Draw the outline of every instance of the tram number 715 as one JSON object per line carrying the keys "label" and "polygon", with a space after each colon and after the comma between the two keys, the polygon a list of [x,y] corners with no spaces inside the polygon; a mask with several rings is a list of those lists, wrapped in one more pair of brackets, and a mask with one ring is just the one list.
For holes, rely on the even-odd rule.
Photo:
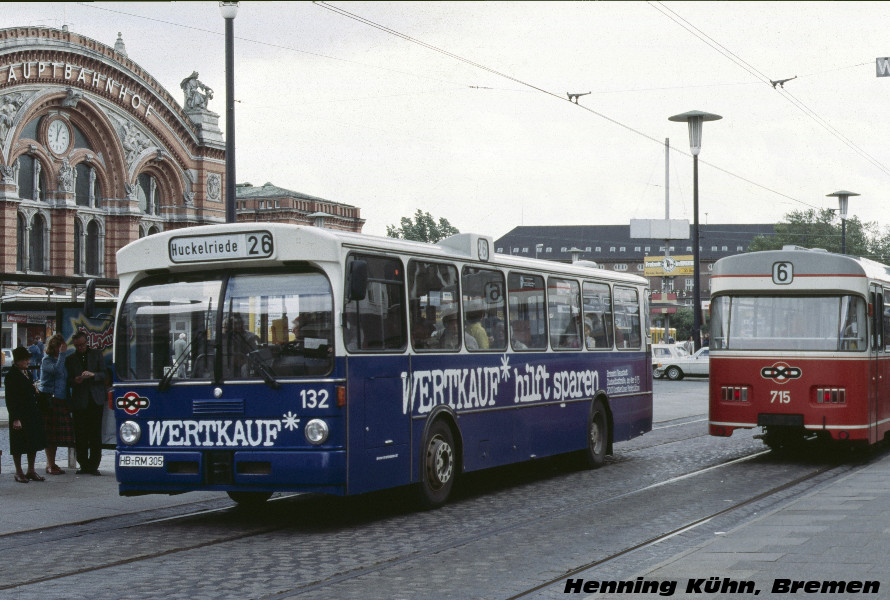
{"label": "tram number 715", "polygon": [[772,390],[770,403],[789,404],[790,402],[790,391],[785,390],[785,391]]}

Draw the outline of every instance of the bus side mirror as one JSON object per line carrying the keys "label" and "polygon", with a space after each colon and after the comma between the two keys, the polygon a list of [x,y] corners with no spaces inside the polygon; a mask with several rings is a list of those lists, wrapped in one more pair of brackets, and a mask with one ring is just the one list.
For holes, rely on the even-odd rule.
{"label": "bus side mirror", "polygon": [[347,290],[348,300],[353,301],[358,301],[362,300],[366,297],[368,284],[368,265],[366,261],[362,260],[353,260],[350,264],[347,279]]}
{"label": "bus side mirror", "polygon": [[83,312],[88,318],[92,318],[94,316],[95,308],[95,299],[96,279],[89,279],[86,283]]}

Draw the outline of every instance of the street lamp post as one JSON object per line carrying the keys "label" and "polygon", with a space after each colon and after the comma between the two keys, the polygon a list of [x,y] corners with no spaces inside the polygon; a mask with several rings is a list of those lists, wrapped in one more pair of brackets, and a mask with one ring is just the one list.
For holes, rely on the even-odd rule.
{"label": "street lamp post", "polygon": [[236,214],[235,153],[235,129],[234,106],[234,78],[233,21],[238,12],[239,2],[219,1],[219,7],[225,22],[225,61],[226,83],[226,163],[225,167],[226,179],[225,191],[226,205],[226,223],[236,223]]}
{"label": "street lamp post", "polygon": [[712,121],[722,119],[720,115],[713,114],[700,111],[692,111],[670,117],[669,121],[687,122],[688,126],[691,152],[693,156],[694,199],[693,246],[694,261],[693,302],[693,338],[696,351],[701,348],[701,298],[700,265],[699,218],[698,167],[698,157],[701,147],[702,124],[706,121]]}
{"label": "street lamp post", "polygon": [[850,196],[859,196],[858,193],[842,190],[826,195],[828,197],[837,197],[839,202],[839,214],[842,225],[842,254],[846,254],[846,222],[848,211],[848,201]]}

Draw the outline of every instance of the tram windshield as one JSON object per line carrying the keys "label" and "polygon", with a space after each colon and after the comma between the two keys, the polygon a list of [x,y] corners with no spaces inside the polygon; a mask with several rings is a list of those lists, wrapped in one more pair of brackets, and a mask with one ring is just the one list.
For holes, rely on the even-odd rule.
{"label": "tram windshield", "polygon": [[129,291],[120,308],[116,345],[115,367],[120,380],[203,380],[260,379],[273,384],[280,378],[324,375],[331,371],[333,364],[333,307],[331,287],[325,276],[316,272],[270,272],[259,274],[244,273],[229,275],[168,277],[148,279]]}
{"label": "tram windshield", "polygon": [[711,303],[711,349],[801,351],[866,351],[866,305],[863,298],[850,296],[720,296]]}

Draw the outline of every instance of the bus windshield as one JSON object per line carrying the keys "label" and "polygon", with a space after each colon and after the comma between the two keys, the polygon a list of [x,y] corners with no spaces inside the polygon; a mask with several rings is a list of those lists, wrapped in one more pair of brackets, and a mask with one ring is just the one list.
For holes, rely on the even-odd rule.
{"label": "bus windshield", "polygon": [[711,349],[801,351],[866,351],[866,305],[864,299],[856,296],[719,296],[711,304]]}
{"label": "bus windshield", "polygon": [[115,350],[115,369],[120,380],[202,380],[263,379],[267,381],[290,377],[326,375],[333,367],[333,307],[331,287],[325,276],[316,272],[268,272],[260,274],[238,273],[233,275],[164,277],[145,280],[131,290],[120,307]]}

